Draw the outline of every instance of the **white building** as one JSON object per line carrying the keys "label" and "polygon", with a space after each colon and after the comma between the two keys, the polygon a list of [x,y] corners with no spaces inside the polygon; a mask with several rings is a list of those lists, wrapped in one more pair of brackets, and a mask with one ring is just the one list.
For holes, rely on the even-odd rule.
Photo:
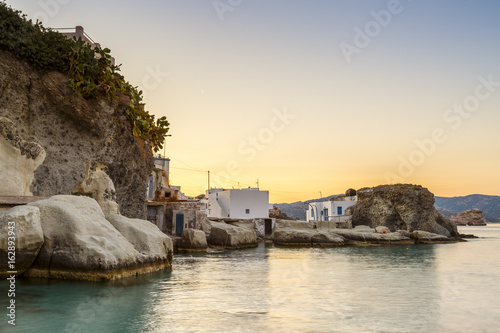
{"label": "white building", "polygon": [[269,218],[269,191],[261,191],[257,188],[235,189],[227,189],[216,188],[207,191],[208,207],[208,217],[245,219],[262,218]]}
{"label": "white building", "polygon": [[346,209],[356,204],[357,200],[357,196],[339,196],[339,197],[330,199],[329,201],[319,201],[310,203],[306,212],[306,221],[332,221],[340,223],[344,223],[347,222],[348,218],[346,214]]}

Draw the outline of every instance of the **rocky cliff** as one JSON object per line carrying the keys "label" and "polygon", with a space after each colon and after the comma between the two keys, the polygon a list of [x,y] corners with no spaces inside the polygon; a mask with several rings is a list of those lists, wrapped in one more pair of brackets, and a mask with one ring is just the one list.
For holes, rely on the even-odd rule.
{"label": "rocky cliff", "polygon": [[[133,136],[131,126],[125,114],[130,102],[128,97],[121,95],[119,99],[111,103],[105,98],[88,100],[74,96],[69,86],[69,77],[56,71],[42,73],[34,69],[27,63],[19,60],[7,52],[0,52],[0,161],[17,161],[15,165],[8,164],[20,172],[14,182],[11,193],[1,193],[5,195],[32,195],[45,197],[62,194],[71,194],[75,187],[85,179],[89,164],[98,163],[107,166],[106,173],[111,177],[116,189],[116,199],[123,215],[134,218],[146,218],[146,199],[145,195],[150,173],[154,163],[152,155],[147,145]],[[0,174],[3,183],[14,176],[6,174],[6,169],[2,166]],[[19,164],[24,167],[23,171],[19,171]],[[18,190],[26,184],[24,191]]]}
{"label": "rocky cliff", "polygon": [[448,237],[459,237],[458,232],[455,224],[444,216],[438,213],[434,206],[434,195],[427,189],[419,185],[403,184],[398,184],[394,185],[383,185],[372,188],[365,188],[357,191],[358,203],[353,207],[352,226],[367,225],[373,228],[380,226],[387,226],[391,231],[402,230],[412,232],[416,230],[425,231],[442,235]]}

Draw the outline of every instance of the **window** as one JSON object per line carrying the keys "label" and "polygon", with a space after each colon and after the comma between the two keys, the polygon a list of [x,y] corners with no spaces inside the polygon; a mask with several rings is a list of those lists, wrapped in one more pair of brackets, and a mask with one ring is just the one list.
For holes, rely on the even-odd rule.
{"label": "window", "polygon": [[337,215],[342,215],[342,207],[337,207]]}
{"label": "window", "polygon": [[245,212],[246,214],[250,214],[250,209],[246,209]]}
{"label": "window", "polygon": [[314,210],[311,209],[311,217],[314,218]]}

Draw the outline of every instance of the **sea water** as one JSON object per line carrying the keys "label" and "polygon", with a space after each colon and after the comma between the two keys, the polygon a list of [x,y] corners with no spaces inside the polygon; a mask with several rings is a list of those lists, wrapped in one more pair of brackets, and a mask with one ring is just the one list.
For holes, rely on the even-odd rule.
{"label": "sea water", "polygon": [[175,255],[171,270],[111,283],[98,283],[16,279],[16,327],[7,324],[8,281],[0,281],[1,318],[0,332],[73,332],[351,332],[500,332],[500,226],[490,225],[486,227],[460,227],[460,232],[475,234],[483,238],[470,240],[465,243],[426,245],[405,245],[329,248],[287,248],[261,243],[258,248],[211,254]]}

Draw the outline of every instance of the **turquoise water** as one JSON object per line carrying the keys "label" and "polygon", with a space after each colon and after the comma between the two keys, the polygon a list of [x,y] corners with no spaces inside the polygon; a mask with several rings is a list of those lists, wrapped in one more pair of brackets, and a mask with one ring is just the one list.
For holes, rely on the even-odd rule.
{"label": "turquoise water", "polygon": [[483,227],[461,227],[461,232],[476,234],[484,238],[456,244],[405,246],[352,247],[327,249],[313,248],[291,249],[262,244],[258,248],[217,254],[181,255],[175,257],[172,270],[113,283],[91,283],[56,281],[17,281],[16,300],[16,327],[7,324],[7,282],[1,280],[1,312],[0,332],[237,332],[500,332],[500,283],[500,226]]}

